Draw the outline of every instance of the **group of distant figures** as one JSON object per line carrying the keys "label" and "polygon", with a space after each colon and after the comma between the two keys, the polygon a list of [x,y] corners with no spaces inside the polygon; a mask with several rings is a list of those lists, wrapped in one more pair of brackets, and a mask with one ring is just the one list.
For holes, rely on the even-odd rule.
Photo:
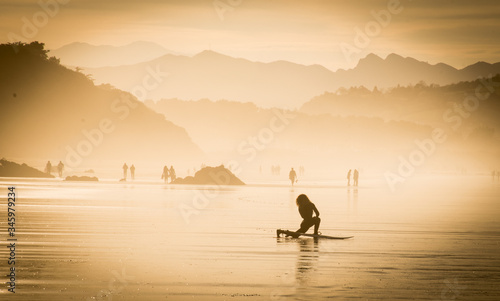
{"label": "group of distant figures", "polygon": [[[176,177],[175,169],[171,165],[170,170],[165,164],[161,177],[167,184],[170,177],[170,182],[175,181]],[[350,168],[347,174],[347,186],[351,186],[351,174],[353,181],[353,186],[358,186],[359,171],[355,168],[353,172]],[[135,178],[135,167],[133,164],[129,167],[125,162],[123,166],[123,178],[119,181],[126,181],[128,173],[128,170],[130,170],[130,176],[133,181]],[[289,180],[291,181],[292,187],[298,180],[297,174],[293,167],[292,167],[289,173]],[[274,175],[280,175],[281,166],[277,165],[271,165],[271,173]],[[63,171],[64,169],[64,165],[61,160],[56,167],[57,168],[58,176],[62,178]],[[44,172],[48,174],[52,174],[53,167],[50,161],[48,161],[45,168]],[[500,171],[492,171],[491,175],[493,180],[495,180],[495,178],[500,181]],[[304,176],[305,172],[304,166],[299,166],[299,172],[301,176]],[[259,171],[262,172],[262,166]],[[188,174],[191,172],[188,168]],[[205,167],[204,163],[201,168]],[[195,170],[193,167],[193,172]]]}
{"label": "group of distant figures", "polygon": [[165,183],[168,183],[168,178],[170,178],[170,182],[171,182],[175,181],[176,177],[176,173],[172,165],[170,168],[170,170],[166,164],[163,169],[163,172],[161,176],[161,179],[163,179]]}
{"label": "group of distant figures", "polygon": [[[161,178],[166,182],[164,183],[168,183],[168,179],[170,178],[170,182],[171,182],[175,181],[176,177],[176,173],[172,165],[169,169],[165,164]],[[119,180],[122,181],[126,181],[127,179],[129,169],[130,171],[130,177],[133,181],[135,178],[135,167],[133,163],[130,167],[125,163],[122,167],[123,171],[123,178]],[[64,165],[61,160],[57,166],[57,169],[59,177],[62,177],[64,166]],[[50,161],[48,161],[45,168],[45,173],[51,174],[53,167]]]}
{"label": "group of distant figures", "polygon": [[[279,176],[281,172],[281,168],[280,165],[272,165],[271,168],[271,174],[274,175]],[[305,170],[304,166],[299,166],[299,172],[300,176],[304,176],[305,174]],[[260,169],[260,173],[262,173],[262,166]],[[293,171],[293,168],[292,169]],[[295,171],[294,172],[295,174]]]}
{"label": "group of distant figures", "polygon": [[[64,165],[61,160],[57,166],[56,165],[57,169],[58,175],[60,177],[62,177],[64,166]],[[44,172],[49,174],[53,173],[52,172],[53,167],[50,161],[48,161],[45,168]]]}
{"label": "group of distant figures", "polygon": [[353,186],[358,186],[358,183],[359,173],[357,169],[355,169],[353,173],[352,172],[352,170],[350,169],[347,174],[347,179],[348,183],[347,186],[350,186],[351,177],[351,173],[353,174]]}
{"label": "group of distant figures", "polygon": [[[271,174],[274,175],[280,175],[281,167],[278,165],[272,165],[271,168]],[[261,166],[260,173],[262,173],[262,168]]]}
{"label": "group of distant figures", "polygon": [[[351,169],[350,169],[347,174],[347,182],[348,180],[347,186],[350,186],[351,184],[351,173],[353,177],[353,186],[358,186],[359,172],[356,168],[353,173]],[[291,181],[292,187],[297,181],[298,183],[298,178],[296,172],[293,167],[292,167],[289,173],[289,180]],[[299,169],[303,169],[302,165]]]}
{"label": "group of distant figures", "polygon": [[130,175],[131,173],[131,179],[134,180],[135,178],[135,167],[133,163],[130,167],[131,168],[129,168],[127,164],[125,162],[123,166],[122,165],[123,173],[123,178],[119,181],[126,181],[127,179],[128,170],[130,169]]}

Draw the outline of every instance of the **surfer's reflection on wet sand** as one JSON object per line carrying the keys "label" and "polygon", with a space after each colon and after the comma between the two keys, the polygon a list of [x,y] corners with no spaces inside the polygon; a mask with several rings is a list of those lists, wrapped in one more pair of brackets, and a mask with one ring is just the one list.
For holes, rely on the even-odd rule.
{"label": "surfer's reflection on wet sand", "polygon": [[314,273],[319,256],[318,251],[318,238],[314,238],[312,239],[300,239],[299,243],[300,252],[298,257],[296,275],[296,282],[300,287],[304,286],[304,288],[308,286],[310,282],[311,277]]}
{"label": "surfer's reflection on wet sand", "polygon": [[297,258],[296,273],[296,282],[295,294],[298,299],[315,300],[315,291],[310,288],[317,286],[316,280],[318,265],[317,267],[319,256],[319,245],[317,237],[312,239],[300,239],[298,244],[300,251]]}
{"label": "surfer's reflection on wet sand", "polygon": [[282,287],[276,300],[281,300],[281,298],[297,297],[301,299],[304,298],[314,300],[306,297],[313,297],[311,290],[311,286],[314,286],[314,280],[318,269],[317,265],[319,258],[319,238],[298,238],[300,239],[293,238],[277,237],[277,243],[290,246],[296,244],[299,250],[299,254],[297,257],[297,262],[294,273],[295,277],[288,280],[285,284],[291,285],[287,290],[286,286]]}

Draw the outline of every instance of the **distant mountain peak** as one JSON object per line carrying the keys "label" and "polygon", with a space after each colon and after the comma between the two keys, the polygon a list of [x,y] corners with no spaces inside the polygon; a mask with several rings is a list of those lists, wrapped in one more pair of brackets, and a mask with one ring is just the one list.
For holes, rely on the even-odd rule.
{"label": "distant mountain peak", "polygon": [[397,66],[400,68],[403,66],[407,66],[407,68],[412,68],[417,65],[431,65],[425,62],[420,61],[411,57],[404,57],[395,53],[391,53],[384,59],[377,55],[370,53],[364,58],[359,61],[355,69],[360,69],[365,70],[375,68],[380,68],[383,66],[389,67],[392,66]]}
{"label": "distant mountain peak", "polygon": [[468,66],[469,67],[487,67],[491,65],[491,64],[484,61],[479,61],[473,64]]}
{"label": "distant mountain peak", "polygon": [[226,55],[216,52],[212,50],[205,50],[193,56],[194,57],[227,57]]}
{"label": "distant mountain peak", "polygon": [[84,42],[74,42],[61,47],[57,49],[51,50],[51,54],[59,58],[64,65],[73,66],[95,67],[114,66],[134,64],[151,60],[166,54],[175,54],[168,50],[161,45],[153,42],[143,41],[135,41],[124,46],[104,45],[94,45]]}
{"label": "distant mountain peak", "polygon": [[368,54],[365,58],[364,58],[360,60],[361,62],[361,60],[370,61],[375,61],[380,62],[378,61],[383,61],[383,59],[379,56],[373,53]]}
{"label": "distant mountain peak", "polygon": [[386,58],[385,60],[388,61],[399,61],[405,59],[405,58],[399,55],[394,53],[390,53]]}
{"label": "distant mountain peak", "polygon": [[[380,89],[394,87],[398,85],[413,85],[423,80],[429,83],[443,85],[493,73],[500,69],[500,65],[481,68],[470,68],[461,72],[444,64],[437,65],[392,53],[383,57],[372,53],[368,54],[358,62],[356,67],[346,70],[340,69],[334,72],[318,65],[305,65],[283,60],[268,62],[253,61],[247,58],[236,57],[211,50],[205,50],[193,55],[179,57],[163,56],[154,62],[165,65],[176,85],[162,85],[147,95],[152,99],[170,98],[189,99],[226,99],[244,102],[253,102],[264,108],[272,106],[292,108],[300,106],[307,100],[326,91],[334,92],[342,87],[346,88],[363,86],[371,90],[375,86]],[[130,91],[134,84],[132,77],[144,73],[144,64],[118,67],[112,69],[106,68],[89,70],[98,83],[109,83],[119,88]],[[131,74],[127,78],[124,74]]]}
{"label": "distant mountain peak", "polygon": [[65,45],[60,48],[67,46],[76,45],[87,45],[94,46],[96,45],[92,45],[86,42],[81,42],[75,41],[77,42],[73,42]]}
{"label": "distant mountain peak", "polygon": [[357,68],[372,67],[370,66],[378,65],[384,62],[384,60],[376,54],[370,53],[365,57],[359,60],[358,65],[355,67]]}

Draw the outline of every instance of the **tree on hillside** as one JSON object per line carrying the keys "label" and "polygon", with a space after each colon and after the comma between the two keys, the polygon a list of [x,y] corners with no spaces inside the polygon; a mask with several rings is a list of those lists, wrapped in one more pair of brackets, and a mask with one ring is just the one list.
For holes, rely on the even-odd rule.
{"label": "tree on hillside", "polygon": [[49,56],[46,54],[50,51],[45,49],[45,44],[35,41],[30,43],[18,42],[3,44],[0,45],[0,55],[9,55],[14,54],[34,56],[40,57],[47,60]]}

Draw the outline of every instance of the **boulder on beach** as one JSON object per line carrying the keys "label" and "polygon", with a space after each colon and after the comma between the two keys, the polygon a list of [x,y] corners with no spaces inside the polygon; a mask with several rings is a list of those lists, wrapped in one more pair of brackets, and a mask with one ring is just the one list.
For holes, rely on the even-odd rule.
{"label": "boulder on beach", "polygon": [[65,181],[98,181],[98,179],[97,177],[81,176],[67,176],[65,179]]}
{"label": "boulder on beach", "polygon": [[9,161],[5,159],[0,159],[0,177],[20,177],[43,178],[54,178],[54,176],[29,166],[26,164],[18,164],[14,162]]}
{"label": "boulder on beach", "polygon": [[207,185],[246,185],[229,170],[222,165],[217,167],[205,167],[195,173],[194,177],[190,176],[183,178],[178,178],[171,183],[173,184],[184,184]]}

